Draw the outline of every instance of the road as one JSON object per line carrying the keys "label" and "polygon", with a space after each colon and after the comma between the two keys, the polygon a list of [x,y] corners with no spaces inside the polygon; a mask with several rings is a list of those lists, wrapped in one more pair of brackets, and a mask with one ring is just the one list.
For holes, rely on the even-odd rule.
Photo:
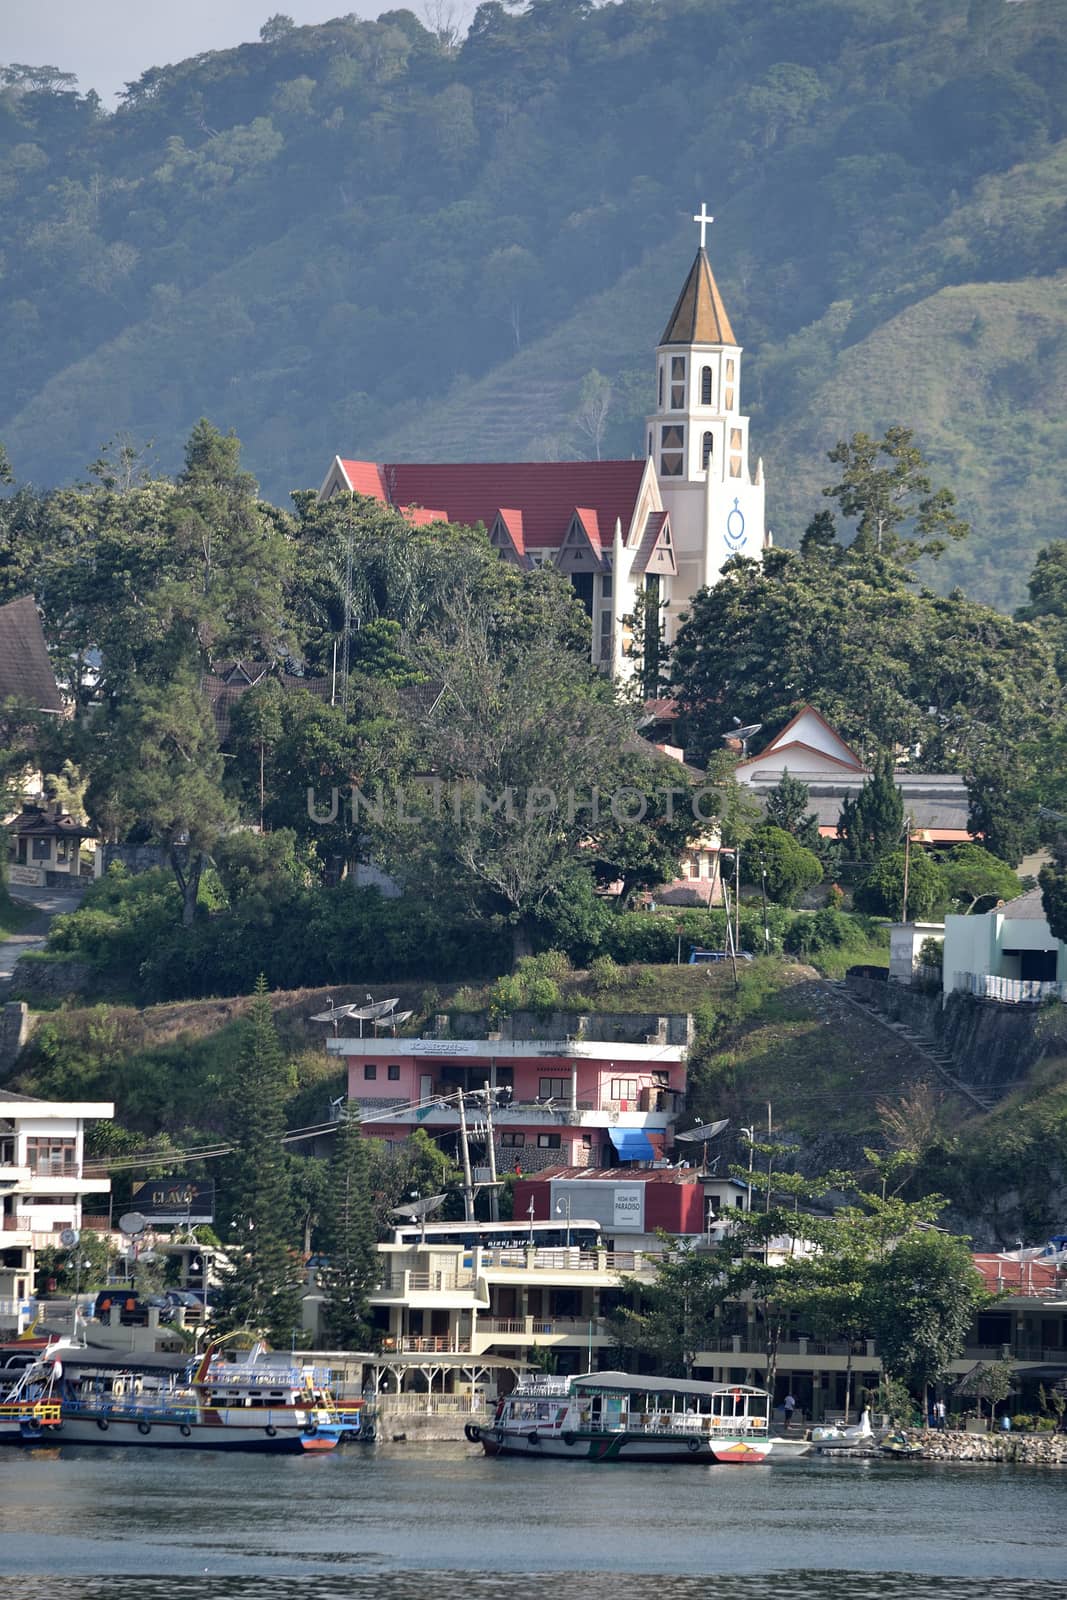
{"label": "road", "polygon": [[79,902],[79,896],[51,889],[20,886],[17,893],[10,895],[13,900],[34,910],[36,914],[23,930],[0,941],[0,998],[2,998],[13,973],[15,964],[22,955],[43,946],[52,917],[58,913],[72,910]]}

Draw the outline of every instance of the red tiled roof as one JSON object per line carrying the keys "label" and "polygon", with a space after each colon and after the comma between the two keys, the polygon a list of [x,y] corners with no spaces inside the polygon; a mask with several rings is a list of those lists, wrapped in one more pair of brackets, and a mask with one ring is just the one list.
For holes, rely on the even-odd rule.
{"label": "red tiled roof", "polygon": [[377,463],[347,460],[342,460],[341,464],[350,488],[353,492],[385,501],[389,498],[386,491],[381,469]]}
{"label": "red tiled roof", "polygon": [[415,526],[428,526],[438,522],[447,522],[448,518],[444,512],[439,510],[433,510],[417,505],[405,505],[400,508],[407,520]]}
{"label": "red tiled roof", "polygon": [[525,555],[525,538],[523,514],[521,509],[500,508],[498,514],[502,523],[511,537],[517,553],[521,555]]}
{"label": "red tiled roof", "polygon": [[617,518],[628,530],[646,466],[645,460],[628,461],[443,464],[385,464],[345,461],[341,464],[351,488],[397,506],[436,506],[451,523],[471,525],[481,522],[490,529],[501,507],[521,512],[525,548],[557,548],[562,542],[576,507],[595,514],[597,528],[612,536]]}
{"label": "red tiled roof", "polygon": [[602,544],[597,512],[594,507],[575,507],[575,515],[594,549],[598,554],[602,554]]}

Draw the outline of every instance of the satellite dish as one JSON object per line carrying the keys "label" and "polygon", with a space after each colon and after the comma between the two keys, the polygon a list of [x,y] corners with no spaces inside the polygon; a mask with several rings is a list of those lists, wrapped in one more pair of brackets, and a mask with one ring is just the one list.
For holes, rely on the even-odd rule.
{"label": "satellite dish", "polygon": [[150,1263],[154,1262],[157,1258],[157,1252],[153,1250],[149,1249],[142,1252],[139,1258],[141,1262]]}
{"label": "satellite dish", "polygon": [[61,1245],[68,1250],[74,1248],[79,1242],[80,1238],[80,1234],[78,1230],[71,1228],[66,1228],[61,1231],[59,1236]]}
{"label": "satellite dish", "polygon": [[444,1194],[438,1194],[398,1207],[392,1208],[392,1215],[415,1221],[419,1221],[430,1215],[442,1205],[446,1197]]}
{"label": "satellite dish", "polygon": [[684,1133],[676,1133],[675,1137],[677,1141],[695,1142],[708,1141],[722,1133],[729,1124],[730,1119],[721,1119],[712,1123],[700,1125]]}
{"label": "satellite dish", "polygon": [[762,730],[762,723],[749,725],[738,726],[727,731],[720,736],[724,739],[735,739],[746,742]]}
{"label": "satellite dish", "polygon": [[147,1218],[139,1212],[129,1212],[120,1217],[118,1225],[121,1232],[131,1237],[136,1237],[145,1231]]}

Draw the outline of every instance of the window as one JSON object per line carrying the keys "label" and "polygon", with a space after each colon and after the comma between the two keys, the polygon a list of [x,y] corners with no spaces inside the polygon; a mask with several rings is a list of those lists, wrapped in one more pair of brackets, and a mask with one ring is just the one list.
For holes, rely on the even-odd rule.
{"label": "window", "polygon": [[606,575],[601,578],[601,593],[602,599],[606,600],[611,598],[613,592],[611,575]]}
{"label": "window", "polygon": [[543,1149],[557,1149],[561,1148],[561,1136],[559,1132],[553,1133],[539,1133],[537,1136],[537,1147]]}
{"label": "window", "polygon": [[48,860],[51,856],[51,840],[38,838],[32,839],[32,857],[34,861]]}
{"label": "window", "polygon": [[671,360],[671,391],[670,410],[685,410],[685,392],[686,362],[684,357],[674,356]]}
{"label": "window", "polygon": [[364,1081],[372,1081],[376,1079],[377,1073],[377,1064],[365,1064],[363,1071]]}
{"label": "window", "polygon": [[592,1147],[592,1136],[589,1134],[583,1134],[581,1137],[581,1142],[583,1147],[591,1149]]}
{"label": "window", "polygon": [[742,429],[730,429],[730,477],[740,478],[742,474]]}
{"label": "window", "polygon": [[503,1131],[501,1134],[501,1145],[506,1148],[523,1148],[525,1144],[525,1132]]}
{"label": "window", "polygon": [[701,405],[710,406],[712,402],[712,368],[708,366],[703,366],[701,376]]}
{"label": "window", "polygon": [[541,1077],[539,1081],[539,1097],[546,1098],[563,1099],[569,1095],[570,1085],[570,1079],[551,1077]]}
{"label": "window", "polygon": [[27,1137],[26,1148],[26,1162],[32,1174],[42,1177],[75,1176],[77,1171],[76,1156],[76,1140],[72,1138],[42,1137]]}
{"label": "window", "polygon": [[653,452],[653,447],[652,434],[649,432],[647,443],[647,452],[648,456],[651,456]]}
{"label": "window", "polygon": [[601,609],[600,622],[599,659],[602,663],[610,659],[612,651],[612,628],[613,614],[611,608]]}
{"label": "window", "polygon": [[400,1066],[397,1064],[390,1064],[387,1068],[387,1079],[390,1081],[400,1081]]}
{"label": "window", "polygon": [[664,382],[664,371],[662,362],[659,367],[658,378],[658,409],[662,410],[663,406]]}
{"label": "window", "polygon": [[702,467],[705,471],[711,462],[713,451],[713,434],[709,430],[703,433],[702,446]]}
{"label": "window", "polygon": [[660,475],[666,477],[683,475],[684,427],[675,425],[666,425],[661,427],[661,446]]}
{"label": "window", "polygon": [[732,383],[735,378],[735,362],[733,358],[726,358],[725,373],[726,381]]}
{"label": "window", "polygon": [[638,1095],[638,1080],[631,1078],[620,1078],[611,1080],[611,1100],[627,1100],[636,1099]]}

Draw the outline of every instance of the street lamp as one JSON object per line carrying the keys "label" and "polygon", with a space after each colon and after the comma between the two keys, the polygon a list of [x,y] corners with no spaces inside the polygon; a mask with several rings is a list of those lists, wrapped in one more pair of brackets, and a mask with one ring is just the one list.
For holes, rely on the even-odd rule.
{"label": "street lamp", "polygon": [[746,1208],[751,1214],[752,1206],[752,1179],[754,1156],[754,1127],[743,1127],[739,1130],[741,1135],[749,1143],[749,1155],[748,1168],[749,1178],[747,1188],[747,1204]]}
{"label": "street lamp", "polygon": [[566,1231],[566,1246],[569,1250],[571,1243],[571,1229],[572,1203],[569,1194],[558,1198],[555,1208],[556,1215],[566,1215],[567,1220]]}

